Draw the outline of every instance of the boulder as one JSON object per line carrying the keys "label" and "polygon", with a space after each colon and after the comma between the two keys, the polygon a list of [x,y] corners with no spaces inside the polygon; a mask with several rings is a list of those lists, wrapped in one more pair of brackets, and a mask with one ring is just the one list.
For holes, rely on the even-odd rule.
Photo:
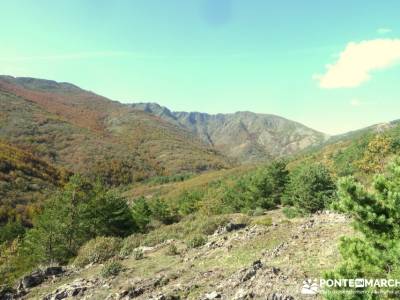
{"label": "boulder", "polygon": [[38,270],[22,278],[21,283],[20,281],[19,289],[26,289],[34,287],[39,285],[45,280],[45,276],[43,272],[44,271]]}
{"label": "boulder", "polygon": [[226,232],[230,232],[242,229],[246,227],[246,224],[242,223],[230,223],[232,222],[229,223],[225,226]]}
{"label": "boulder", "polygon": [[236,293],[233,298],[233,300],[244,300],[253,299],[255,296],[253,292],[245,289],[240,288]]}
{"label": "boulder", "polygon": [[204,300],[220,299],[222,298],[222,297],[221,293],[217,292],[218,291],[213,291],[213,292],[206,294],[205,293]]}
{"label": "boulder", "polygon": [[52,293],[44,297],[44,300],[57,300],[64,299],[70,297],[76,297],[84,295],[87,290],[92,289],[93,289],[99,286],[99,281],[96,279],[90,280],[82,279],[78,279],[72,282],[73,283],[66,284],[60,287]]}
{"label": "boulder", "polygon": [[257,271],[257,270],[261,269],[263,265],[261,261],[259,260],[253,262],[252,266],[246,269],[242,270],[242,273],[243,275],[241,279],[241,282],[243,282],[247,281],[256,275]]}
{"label": "boulder", "polygon": [[238,230],[245,228],[247,225],[243,223],[234,223],[230,222],[224,226],[219,227],[214,233],[213,235],[215,236]]}
{"label": "boulder", "polygon": [[293,298],[292,296],[279,293],[273,293],[269,295],[268,294],[267,300],[294,300],[294,296]]}
{"label": "boulder", "polygon": [[49,267],[46,267],[43,271],[44,275],[47,277],[60,275],[60,274],[64,273],[64,269],[60,266],[53,266]]}

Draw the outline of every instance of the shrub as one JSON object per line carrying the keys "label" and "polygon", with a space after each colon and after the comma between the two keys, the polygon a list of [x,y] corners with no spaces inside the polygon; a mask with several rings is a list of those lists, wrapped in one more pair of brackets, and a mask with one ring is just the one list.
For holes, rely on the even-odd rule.
{"label": "shrub", "polygon": [[173,243],[169,245],[166,252],[167,255],[172,256],[178,255],[179,253],[177,246]]}
{"label": "shrub", "polygon": [[25,233],[25,229],[21,223],[22,222],[16,221],[9,221],[9,222],[5,224],[6,225],[0,227],[0,244],[7,242],[13,241],[15,239],[21,236]]}
{"label": "shrub", "polygon": [[236,215],[233,219],[234,222],[238,224],[242,224],[249,225],[251,223],[252,219],[250,216],[243,214],[238,214],[240,215]]}
{"label": "shrub", "polygon": [[122,257],[131,255],[135,249],[139,247],[143,241],[144,238],[143,235],[139,234],[134,234],[129,236],[122,241],[122,244],[120,252],[120,256],[122,256]]}
{"label": "shrub", "polygon": [[193,226],[196,231],[202,234],[206,235],[210,235],[214,233],[218,228],[228,223],[229,219],[225,216],[200,216],[193,222]]}
{"label": "shrub", "polygon": [[102,268],[100,273],[102,277],[107,278],[109,277],[118,275],[123,269],[123,267],[121,263],[119,261],[115,260],[111,260],[107,262],[106,262],[104,266]]}
{"label": "shrub", "polygon": [[137,249],[133,251],[133,256],[135,260],[140,260],[144,258],[144,254],[143,250],[139,249]]}
{"label": "shrub", "polygon": [[160,227],[155,230],[148,233],[144,238],[142,245],[150,246],[154,246],[156,245],[172,239],[181,240],[185,240],[189,237],[196,235],[209,235],[215,232],[216,229],[228,223],[229,218],[225,216],[215,216],[193,215],[189,215],[184,218],[181,222],[165,226]]}
{"label": "shrub", "polygon": [[94,263],[100,263],[104,262],[118,254],[121,249],[121,239],[112,237],[98,237],[91,240],[84,245],[79,249],[78,254],[74,261],[74,264],[79,267],[83,267],[89,264]]}
{"label": "shrub", "polygon": [[360,161],[358,161],[359,168],[366,173],[372,173],[383,172],[385,165],[386,159],[392,150],[392,142],[391,138],[385,135],[379,134],[370,140],[370,141],[364,153],[364,155]]}
{"label": "shrub", "polygon": [[145,232],[147,229],[147,227],[151,220],[150,218],[152,213],[148,203],[147,204],[147,200],[143,197],[139,197],[141,198],[136,199],[133,204],[132,207],[132,215],[137,228],[140,232]]}
{"label": "shrub", "polygon": [[151,217],[157,221],[161,222],[164,224],[171,224],[178,221],[178,217],[174,214],[172,212],[170,208],[167,203],[159,198],[156,198],[151,201],[150,202]]}
{"label": "shrub", "polygon": [[260,216],[264,215],[265,211],[263,208],[259,207],[255,208],[257,209],[251,210],[249,211],[249,215],[252,216]]}
{"label": "shrub", "polygon": [[206,237],[203,235],[195,235],[187,241],[187,246],[190,248],[197,248],[203,246],[207,241],[207,237]]}
{"label": "shrub", "polygon": [[322,164],[306,164],[294,170],[290,175],[289,182],[285,191],[283,200],[284,204],[292,205],[304,212],[313,213],[324,208],[330,204],[336,193],[336,188],[332,177],[327,169]]}
{"label": "shrub", "polygon": [[283,214],[289,219],[290,219],[300,216],[301,213],[295,208],[293,207],[284,207],[282,210]]}

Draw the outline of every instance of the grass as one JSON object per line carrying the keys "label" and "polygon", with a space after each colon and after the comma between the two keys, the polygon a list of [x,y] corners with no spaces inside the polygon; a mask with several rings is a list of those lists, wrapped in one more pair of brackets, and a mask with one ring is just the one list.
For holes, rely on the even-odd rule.
{"label": "grass", "polygon": [[272,218],[269,216],[261,216],[263,217],[258,217],[251,221],[253,225],[258,225],[265,226],[267,227],[272,226],[273,222],[272,223]]}

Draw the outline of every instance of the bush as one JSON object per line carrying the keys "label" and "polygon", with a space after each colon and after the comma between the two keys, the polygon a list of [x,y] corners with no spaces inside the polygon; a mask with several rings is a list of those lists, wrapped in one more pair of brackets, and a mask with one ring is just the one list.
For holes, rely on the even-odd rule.
{"label": "bush", "polygon": [[100,263],[104,262],[118,254],[121,249],[121,245],[122,243],[120,238],[108,237],[98,237],[91,240],[84,245],[79,249],[78,254],[74,261],[74,264],[79,267],[83,267],[89,264],[94,263]]}
{"label": "bush", "polygon": [[250,210],[248,214],[250,215],[248,216],[260,216],[264,215],[265,211],[263,208],[259,207],[255,208],[257,209],[251,210]]}
{"label": "bush", "polygon": [[109,277],[118,275],[123,269],[123,267],[122,265],[119,261],[115,260],[111,260],[107,262],[106,262],[102,269],[101,268],[101,273],[100,273],[102,277],[107,278]]}
{"label": "bush", "polygon": [[202,199],[204,195],[204,191],[200,190],[192,190],[190,191],[186,191],[181,194],[177,199],[178,211],[180,215],[185,216],[191,214],[195,212],[199,209],[199,203]]}
{"label": "bush", "polygon": [[0,227],[0,244],[4,243],[5,242],[10,242],[19,237],[23,236],[25,232],[25,229],[21,223],[22,222],[16,221],[9,221],[9,222],[5,224],[6,225]]}
{"label": "bush", "polygon": [[198,216],[193,223],[193,226],[197,232],[198,232],[205,235],[210,235],[214,233],[219,227],[226,225],[229,221],[229,219],[225,216]]}
{"label": "bush", "polygon": [[151,215],[152,213],[150,208],[149,205],[144,197],[139,197],[141,198],[136,199],[133,204],[132,207],[132,215],[137,228],[140,232],[145,232],[147,229],[147,227],[151,220]]}
{"label": "bush", "polygon": [[173,243],[169,245],[166,252],[167,255],[172,256],[178,255],[179,253],[177,246]]}
{"label": "bush", "polygon": [[133,251],[133,256],[135,260],[140,260],[144,258],[144,254],[143,250],[139,249],[137,249]]}
{"label": "bush", "polygon": [[149,204],[150,204],[151,216],[154,219],[165,224],[171,224],[178,221],[178,217],[174,214],[172,212],[170,208],[167,203],[159,198],[154,198],[156,199],[151,200]]}
{"label": "bush", "polygon": [[122,256],[122,257],[131,255],[136,248],[140,247],[141,243],[142,243],[144,238],[143,235],[139,234],[134,234],[126,238],[122,241],[122,246],[120,252],[120,256]]}
{"label": "bush", "polygon": [[239,224],[243,224],[247,226],[248,225],[251,223],[252,219],[250,216],[243,214],[238,214],[240,215],[236,215],[233,219],[233,222]]}
{"label": "bush", "polygon": [[336,193],[336,188],[332,177],[327,169],[322,164],[312,164],[310,165],[304,165],[294,170],[290,175],[289,182],[285,191],[283,202],[285,204],[295,206],[298,210],[309,213],[313,213],[324,208],[330,204]]}
{"label": "bush", "polygon": [[289,219],[290,219],[300,216],[301,214],[296,208],[292,207],[284,207],[282,211],[285,216]]}
{"label": "bush", "polygon": [[187,241],[187,246],[190,248],[197,248],[202,246],[206,244],[208,238],[203,235],[195,235]]}

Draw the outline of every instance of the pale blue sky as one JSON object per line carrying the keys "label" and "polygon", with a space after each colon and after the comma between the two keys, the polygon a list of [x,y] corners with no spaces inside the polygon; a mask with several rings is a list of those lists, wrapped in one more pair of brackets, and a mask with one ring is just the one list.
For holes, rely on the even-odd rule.
{"label": "pale blue sky", "polygon": [[[70,82],[110,98],[124,102],[155,101],[174,110],[197,111],[213,113],[224,113],[246,110],[262,113],[271,113],[290,118],[327,133],[339,133],[376,123],[400,118],[400,49],[400,1],[323,0],[291,1],[247,0],[117,0],[113,1],[97,0],[26,0],[0,1],[2,13],[0,19],[0,73],[17,76],[29,76]],[[327,63],[333,65],[329,73],[326,67]],[[356,43],[354,47],[347,47],[350,42]],[[340,61],[338,55],[344,52]]]}

